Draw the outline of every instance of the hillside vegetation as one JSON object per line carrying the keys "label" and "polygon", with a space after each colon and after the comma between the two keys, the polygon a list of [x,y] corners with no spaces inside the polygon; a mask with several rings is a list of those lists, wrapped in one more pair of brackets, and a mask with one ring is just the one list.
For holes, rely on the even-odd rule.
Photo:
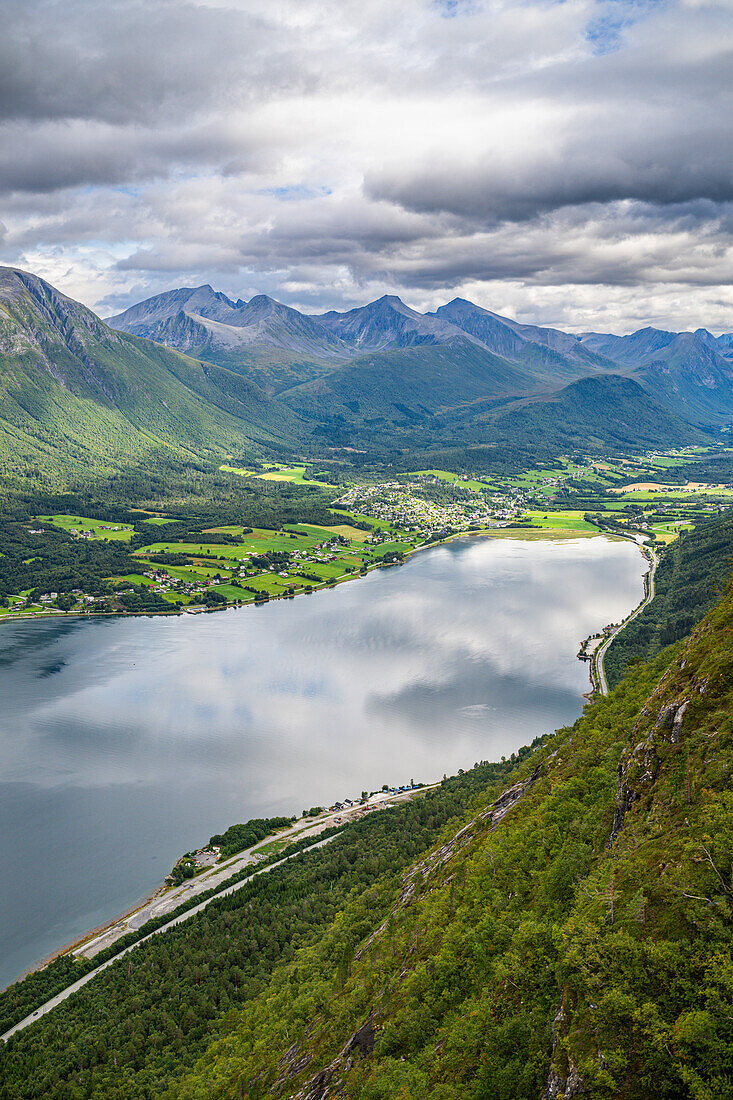
{"label": "hillside vegetation", "polygon": [[[0,1062],[0,1093],[15,1097],[208,1098],[420,1098],[496,1100],[585,1095],[602,1098],[710,1098],[733,1096],[733,936],[731,926],[733,843],[733,699],[733,592],[729,589],[688,638],[629,671],[617,689],[591,706],[576,723],[498,765],[481,765],[409,804],[368,817],[319,850],[306,853],[144,945],[9,1043]],[[26,995],[21,982],[0,999],[7,1020],[42,994],[43,981]],[[48,982],[63,980],[68,962],[49,970]]]}
{"label": "hillside vegetation", "polygon": [[[445,780],[439,789],[415,801],[370,816],[348,827],[327,846],[301,855],[267,875],[253,879],[237,892],[212,903],[205,912],[140,946],[131,957],[120,960],[49,1015],[42,1018],[0,1050],[0,1096],[18,1098],[146,1098],[160,1095],[168,1083],[190,1067],[230,1011],[266,986],[274,967],[323,933],[348,900],[363,896],[365,912],[379,912],[388,902],[397,876],[412,860],[425,853],[446,826],[485,786],[505,782],[516,762],[479,765],[467,773]],[[7,1029],[87,971],[88,965],[65,955],[40,972],[0,992],[0,1029]]]}
{"label": "hillside vegetation", "polygon": [[682,533],[664,552],[655,577],[655,598],[616,638],[606,653],[604,666],[608,682],[612,687],[617,684],[632,661],[653,657],[665,647],[685,637],[693,627],[718,600],[733,566],[733,516],[729,512],[712,520],[703,521],[693,529]]}
{"label": "hillside vegetation", "polygon": [[299,1097],[415,1098],[516,1100],[544,1096],[707,1098],[733,1096],[733,936],[731,928],[733,837],[732,771],[733,595],[730,590],[685,643],[634,669],[614,693],[525,759],[502,799],[489,794],[443,844],[404,873],[388,899],[366,907],[364,898],[351,900],[319,941],[276,970],[266,988],[227,1020],[221,1035],[185,1081],[171,1086],[169,1098]]}
{"label": "hillside vegetation", "polygon": [[[586,446],[617,451],[709,441],[718,416],[733,406],[733,372],[717,353],[703,345],[704,364],[690,365],[681,350],[671,367],[681,386],[674,402],[659,385],[643,387],[612,362],[561,331],[517,325],[464,302],[451,319],[417,313],[392,295],[348,313],[309,317],[263,296],[235,303],[208,287],[175,291],[137,305],[107,326],[93,313],[32,274],[11,268],[0,268],[0,452],[7,466],[4,495],[87,488],[165,468],[164,483],[190,481],[193,468],[209,475],[234,457],[239,465],[259,459],[318,457],[392,462],[414,452],[490,445],[521,450],[531,443],[534,453]],[[714,381],[705,373],[714,358]]]}
{"label": "hillside vegetation", "polygon": [[136,462],[219,460],[250,447],[298,436],[297,420],[290,411],[274,404],[253,383],[225,369],[196,361],[154,343],[109,329],[93,313],[34,276],[3,267],[0,271],[0,452],[6,465],[5,493],[13,486],[21,491],[30,484],[51,488],[70,487],[134,466]]}

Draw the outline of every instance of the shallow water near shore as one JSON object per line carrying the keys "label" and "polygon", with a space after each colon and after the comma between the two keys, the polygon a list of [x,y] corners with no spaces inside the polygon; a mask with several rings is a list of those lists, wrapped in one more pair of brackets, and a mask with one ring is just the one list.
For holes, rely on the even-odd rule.
{"label": "shallow water near shore", "polygon": [[177,857],[235,821],[305,809],[389,784],[434,780],[484,759],[495,759],[579,716],[588,686],[588,667],[575,658],[581,640],[610,621],[619,621],[643,596],[644,559],[632,543],[595,538],[552,542],[468,539],[419,553],[403,565],[306,597],[208,615],[151,618],[51,620],[8,624],[0,632],[0,840],[5,862],[0,900],[0,987],[55,949],[117,914],[158,885]]}

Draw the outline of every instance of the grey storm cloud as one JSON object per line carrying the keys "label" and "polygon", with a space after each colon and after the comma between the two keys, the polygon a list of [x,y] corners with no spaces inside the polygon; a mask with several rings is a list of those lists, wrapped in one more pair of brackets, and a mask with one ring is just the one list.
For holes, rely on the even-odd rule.
{"label": "grey storm cloud", "polygon": [[[549,155],[525,156],[520,164],[498,164],[492,157],[481,163],[455,164],[436,170],[428,166],[407,178],[394,173],[373,173],[366,178],[365,191],[373,199],[395,202],[417,212],[448,212],[487,222],[523,221],[559,207],[614,202],[627,199],[662,205],[676,205],[700,198],[721,204],[733,200],[733,140],[712,151],[703,134],[696,133],[681,142],[678,136],[656,143],[652,160],[648,144],[642,135],[632,141],[626,134],[617,142],[599,135],[578,143],[575,138]],[[717,133],[710,140],[719,141]]]}
{"label": "grey storm cloud", "polygon": [[[487,103],[484,131],[485,143],[446,158],[434,149],[407,170],[387,166],[369,172],[364,190],[373,198],[396,202],[412,210],[448,212],[484,221],[521,220],[564,206],[632,200],[666,206],[704,199],[723,204],[733,199],[733,48],[733,20],[729,20],[728,44],[722,39],[716,56],[702,51],[696,56],[670,57],[665,68],[653,52],[631,59],[621,52],[583,62],[561,76],[557,71],[543,73],[530,84],[526,79],[509,83],[496,98]],[[493,139],[491,115],[500,116],[510,98],[533,103],[537,117],[548,116],[543,128],[531,128],[526,141]]]}
{"label": "grey storm cloud", "polygon": [[76,119],[59,124],[45,122],[28,132],[16,122],[0,128],[0,187],[8,192],[23,191],[40,193],[72,188],[131,184],[168,175],[175,168],[184,164],[190,167],[215,164],[226,154],[238,153],[240,172],[264,167],[267,162],[267,143],[241,131],[231,132],[221,121],[199,121],[187,126],[150,128],[130,125],[118,126]]}
{"label": "grey storm cloud", "polygon": [[690,309],[711,308],[703,324],[733,308],[733,13],[728,0],[474,0],[458,4],[424,0],[208,0],[4,0],[0,49],[0,259],[64,279],[64,288],[93,303],[155,292],[186,281],[218,281],[228,290],[261,289],[299,304],[351,305],[373,292],[402,291],[427,307],[456,291],[507,309],[524,294],[534,310],[571,300],[587,312],[616,300],[620,325],[645,294],[650,318],[674,316],[688,286]]}
{"label": "grey storm cloud", "polygon": [[122,125],[180,118],[218,105],[222,109],[258,95],[264,79],[267,88],[290,88],[306,78],[289,64],[286,32],[277,41],[267,23],[254,9],[247,12],[167,0],[4,0],[0,44],[0,120],[38,122],[84,119]]}

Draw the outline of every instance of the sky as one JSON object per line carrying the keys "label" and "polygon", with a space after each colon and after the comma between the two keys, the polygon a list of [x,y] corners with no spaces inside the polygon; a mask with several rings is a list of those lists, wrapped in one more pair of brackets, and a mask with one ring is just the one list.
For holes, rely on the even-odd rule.
{"label": "sky", "polygon": [[423,311],[459,296],[523,321],[622,333],[646,326],[733,330],[733,0],[259,0],[4,0],[0,44],[0,263],[29,269],[106,316],[159,291],[208,283],[236,298],[265,293],[307,312],[350,308],[391,292]]}

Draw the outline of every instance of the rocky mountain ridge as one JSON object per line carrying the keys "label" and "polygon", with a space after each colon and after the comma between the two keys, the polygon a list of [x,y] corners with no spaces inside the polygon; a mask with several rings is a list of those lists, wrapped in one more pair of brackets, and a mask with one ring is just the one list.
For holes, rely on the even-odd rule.
{"label": "rocky mountain ridge", "polygon": [[349,363],[380,354],[400,357],[414,349],[443,349],[457,357],[496,365],[488,356],[500,357],[508,383],[499,390],[520,396],[554,389],[583,377],[618,373],[630,375],[675,413],[702,427],[719,426],[733,414],[733,333],[715,337],[706,328],[684,333],[645,328],[626,336],[588,332],[578,336],[556,328],[522,323],[457,297],[431,313],[419,313],[393,294],[345,312],[330,311],[319,315],[307,315],[263,295],[234,302],[208,285],[161,293],[107,320],[111,326],[238,370],[270,393],[283,393],[307,382],[344,374],[336,388],[348,387]]}
{"label": "rocky mountain ridge", "polygon": [[666,356],[634,369],[618,366],[563,332],[516,324],[458,299],[434,314],[422,315],[391,295],[358,310],[310,317],[261,295],[235,302],[208,286],[184,289],[140,303],[120,321],[136,332],[112,327],[32,273],[0,268],[0,373],[3,383],[0,419],[5,457],[13,468],[39,471],[38,476],[65,479],[72,470],[85,479],[91,469],[116,469],[162,448],[183,456],[230,456],[261,444],[283,454],[346,447],[381,455],[495,443],[522,448],[530,440],[548,454],[558,448],[656,448],[708,441],[733,415],[733,367],[696,334],[682,334],[664,347]]}

